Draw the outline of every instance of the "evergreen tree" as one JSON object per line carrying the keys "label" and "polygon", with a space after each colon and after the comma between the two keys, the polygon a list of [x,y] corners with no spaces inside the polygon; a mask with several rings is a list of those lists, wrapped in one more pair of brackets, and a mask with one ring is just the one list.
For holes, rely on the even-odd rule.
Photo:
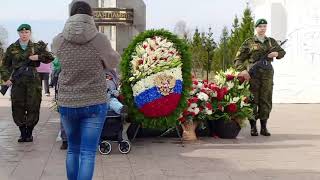
{"label": "evergreen tree", "polygon": [[214,51],[217,47],[216,41],[215,43],[213,36],[212,29],[213,28],[209,28],[209,30],[207,34],[203,36],[203,46],[205,50],[206,54],[204,57],[205,57],[204,61],[204,65],[203,69],[205,69],[207,73],[206,77],[207,81],[209,79],[209,75],[213,69],[212,70],[213,64]]}
{"label": "evergreen tree", "polygon": [[221,37],[219,44],[219,48],[216,51],[215,59],[217,64],[216,63],[215,67],[217,70],[224,69],[224,70],[232,66],[237,52],[243,42],[254,35],[254,24],[253,20],[252,13],[249,7],[248,7],[244,10],[241,24],[239,24],[239,20],[237,16],[235,16],[232,26],[231,32],[229,36],[228,30],[226,27],[223,29]]}
{"label": "evergreen tree", "polygon": [[253,36],[254,34],[254,23],[251,9],[248,6],[244,11],[241,25],[239,29],[239,34],[241,43],[245,41],[247,39]]}
{"label": "evergreen tree", "polygon": [[202,55],[202,40],[201,35],[197,27],[196,29],[191,42],[189,42],[189,44],[192,56],[192,61],[193,73],[196,74],[198,73],[196,72],[202,69],[202,61],[201,63]]}

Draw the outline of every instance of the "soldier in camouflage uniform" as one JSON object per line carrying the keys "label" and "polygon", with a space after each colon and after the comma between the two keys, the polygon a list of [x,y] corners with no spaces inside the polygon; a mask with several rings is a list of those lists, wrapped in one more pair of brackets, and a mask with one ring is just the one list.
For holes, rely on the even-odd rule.
{"label": "soldier in camouflage uniform", "polygon": [[[271,136],[267,128],[267,123],[272,107],[273,80],[274,72],[273,68],[271,64],[274,58],[279,59],[283,58],[286,52],[279,46],[276,40],[265,35],[267,26],[267,21],[264,19],[259,19],[255,24],[257,34],[253,37],[248,39],[243,43],[238,52],[236,56],[235,63],[235,67],[241,72],[239,75],[244,77],[246,80],[250,80],[250,86],[253,97],[254,117],[250,119],[251,131],[251,136],[258,136],[258,133],[256,125],[256,121],[260,118],[261,129],[260,134],[266,136]],[[254,66],[256,66],[258,62],[262,60],[262,57],[264,57],[265,66],[270,68],[266,68],[260,67],[253,69],[256,69],[254,74],[251,73]]]}
{"label": "soldier in camouflage uniform", "polygon": [[21,38],[8,47],[4,56],[2,63],[3,72],[1,77],[7,86],[12,86],[11,94],[12,110],[12,114],[14,122],[20,128],[21,136],[17,142],[32,142],[33,140],[32,132],[39,120],[40,107],[42,96],[41,92],[42,89],[40,80],[36,69],[40,64],[40,62],[45,63],[50,63],[53,59],[52,54],[47,51],[46,44],[41,41],[37,43],[33,43],[30,39],[31,35],[31,26],[27,24],[21,24],[17,30]]}

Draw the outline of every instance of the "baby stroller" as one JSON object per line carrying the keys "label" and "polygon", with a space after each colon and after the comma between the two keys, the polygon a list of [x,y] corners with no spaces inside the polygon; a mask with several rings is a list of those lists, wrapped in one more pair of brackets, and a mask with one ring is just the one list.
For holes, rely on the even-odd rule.
{"label": "baby stroller", "polygon": [[[128,110],[127,106],[122,106],[121,112],[115,113],[118,111],[112,108],[107,112],[106,119],[101,135],[101,140],[99,146],[99,150],[102,155],[107,155],[111,153],[112,149],[112,143],[118,143],[118,149],[120,153],[125,154],[129,153],[131,149],[131,145],[128,138],[127,134],[127,130],[130,124],[124,121],[128,119],[127,110]],[[121,101],[119,97],[119,79],[115,70],[106,71],[107,88],[107,97],[110,98],[110,108],[112,105],[112,101],[118,108],[120,104],[122,105]]]}
{"label": "baby stroller", "polygon": [[106,120],[107,119],[104,125],[101,136],[101,140],[99,146],[99,152],[103,155],[108,155],[111,153],[112,149],[112,143],[117,143],[119,152],[123,154],[127,154],[130,152],[131,148],[131,144],[128,138],[127,134],[127,130],[130,124],[125,122],[126,117],[124,115],[120,115],[111,110],[107,112]]}

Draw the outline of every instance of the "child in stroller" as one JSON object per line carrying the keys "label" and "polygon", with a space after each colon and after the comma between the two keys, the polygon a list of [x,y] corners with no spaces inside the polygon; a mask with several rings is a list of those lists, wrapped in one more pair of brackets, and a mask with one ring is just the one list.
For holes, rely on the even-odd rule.
{"label": "child in stroller", "polygon": [[109,105],[109,109],[106,116],[106,120],[102,131],[101,138],[101,142],[99,146],[99,150],[102,155],[109,155],[112,150],[112,142],[118,143],[118,150],[123,154],[129,153],[131,149],[131,145],[128,138],[127,134],[128,124],[124,125],[128,115],[128,108],[120,102],[118,98],[119,96],[119,79],[117,74],[115,70],[106,71],[107,91],[107,104]]}

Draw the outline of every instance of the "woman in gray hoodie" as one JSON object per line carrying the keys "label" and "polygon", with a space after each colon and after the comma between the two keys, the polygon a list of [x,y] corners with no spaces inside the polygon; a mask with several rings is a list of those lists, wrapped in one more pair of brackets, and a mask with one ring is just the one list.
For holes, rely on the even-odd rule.
{"label": "woman in gray hoodie", "polygon": [[66,161],[67,174],[68,180],[91,180],[93,176],[96,151],[108,107],[106,103],[106,84],[104,71],[110,69],[117,68],[120,58],[119,54],[112,49],[110,42],[104,34],[98,32],[92,15],[92,9],[88,3],[81,1],[74,1],[71,6],[70,18],[66,22],[63,32],[57,35],[53,41],[53,51],[59,59],[61,63],[61,71],[58,82],[59,86],[58,103],[61,119],[67,135],[68,145],[68,149]]}

